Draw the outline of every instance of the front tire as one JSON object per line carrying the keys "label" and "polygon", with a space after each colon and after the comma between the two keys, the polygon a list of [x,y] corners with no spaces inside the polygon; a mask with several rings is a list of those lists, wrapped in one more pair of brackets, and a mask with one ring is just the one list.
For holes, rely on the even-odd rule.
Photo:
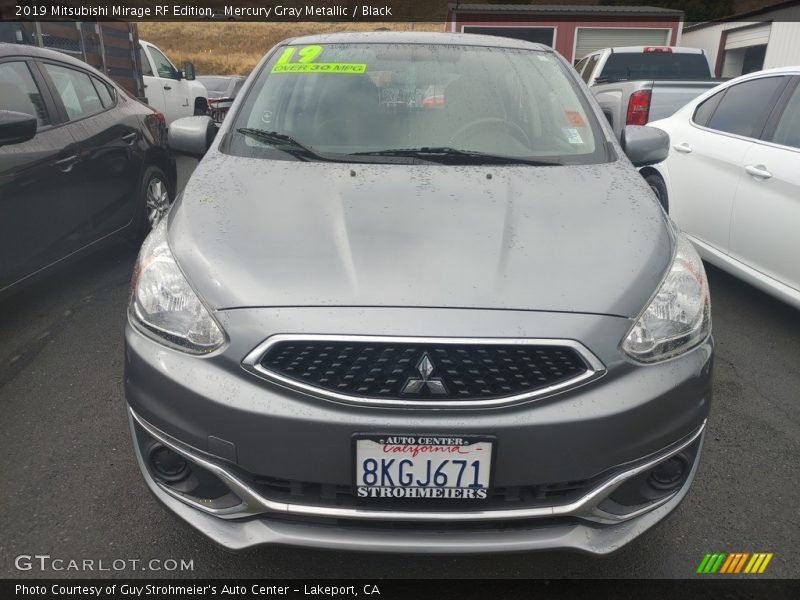
{"label": "front tire", "polygon": [[133,239],[141,241],[152,229],[167,213],[174,199],[174,192],[173,187],[164,172],[158,166],[148,164],[143,173],[138,192],[139,212],[137,219],[137,225],[134,229]]}
{"label": "front tire", "polygon": [[208,114],[209,110],[208,103],[206,98],[199,97],[195,99],[194,106],[194,116],[203,116]]}
{"label": "front tire", "polygon": [[654,193],[665,211],[668,212],[668,194],[665,182],[661,177],[661,176],[655,173],[651,173],[645,176],[645,181],[649,184]]}

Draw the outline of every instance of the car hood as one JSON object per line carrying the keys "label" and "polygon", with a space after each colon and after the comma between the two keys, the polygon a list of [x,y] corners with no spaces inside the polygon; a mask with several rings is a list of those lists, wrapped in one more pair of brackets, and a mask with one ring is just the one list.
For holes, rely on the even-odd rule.
{"label": "car hood", "polygon": [[200,296],[214,309],[261,306],[382,306],[461,307],[576,312],[636,317],[653,294],[671,261],[673,242],[669,224],[646,183],[631,166],[623,161],[599,165],[554,167],[363,164],[269,160],[227,156],[212,150],[196,169],[169,220],[169,242],[179,264]]}

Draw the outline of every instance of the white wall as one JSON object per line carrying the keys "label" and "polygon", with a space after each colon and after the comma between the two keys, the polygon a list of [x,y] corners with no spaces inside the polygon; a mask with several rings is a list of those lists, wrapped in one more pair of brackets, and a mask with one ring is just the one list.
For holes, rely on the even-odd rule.
{"label": "white wall", "polygon": [[718,24],[693,31],[683,31],[681,46],[703,48],[709,56],[712,65],[716,65],[721,35],[724,30],[737,29],[765,21],[772,21],[769,41],[765,58],[764,68],[800,65],[800,5],[759,15],[758,21],[735,21]]}
{"label": "white wall", "polygon": [[[800,22],[780,21],[782,22],[773,22],[766,54],[764,68],[800,65]],[[800,7],[798,7],[796,18],[800,21]]]}

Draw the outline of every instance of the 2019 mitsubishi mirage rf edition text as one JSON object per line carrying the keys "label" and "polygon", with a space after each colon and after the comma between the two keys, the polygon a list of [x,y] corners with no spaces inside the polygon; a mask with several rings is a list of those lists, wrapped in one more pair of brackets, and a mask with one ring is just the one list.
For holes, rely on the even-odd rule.
{"label": "2019 mitsubishi mirage rf edition text", "polygon": [[148,486],[164,505],[198,530],[229,549],[278,544],[375,551],[476,552],[568,548],[603,554],[623,546],[667,515],[685,496],[696,471],[711,398],[712,347],[709,292],[703,265],[688,241],[673,226],[635,167],[663,160],[670,142],[662,131],[631,126],[618,144],[586,88],[569,64],[547,47],[508,39],[458,34],[378,33],[321,35],[291,40],[273,49],[251,74],[218,132],[207,117],[188,117],[169,126],[172,149],[203,157],[181,196],[143,244],[133,278],[126,341],[126,391],[136,456]]}

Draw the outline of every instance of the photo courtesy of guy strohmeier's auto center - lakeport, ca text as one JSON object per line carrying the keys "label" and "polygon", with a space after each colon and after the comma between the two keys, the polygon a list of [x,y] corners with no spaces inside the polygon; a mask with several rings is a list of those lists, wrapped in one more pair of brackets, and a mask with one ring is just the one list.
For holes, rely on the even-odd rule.
{"label": "photo courtesy of guy strohmeier's auto center - lakeport, ca text", "polygon": [[426,598],[622,596],[796,598],[800,593],[800,408],[800,0],[606,0],[449,2],[444,0],[191,2],[0,0],[0,484],[0,586],[8,597],[251,596]]}

